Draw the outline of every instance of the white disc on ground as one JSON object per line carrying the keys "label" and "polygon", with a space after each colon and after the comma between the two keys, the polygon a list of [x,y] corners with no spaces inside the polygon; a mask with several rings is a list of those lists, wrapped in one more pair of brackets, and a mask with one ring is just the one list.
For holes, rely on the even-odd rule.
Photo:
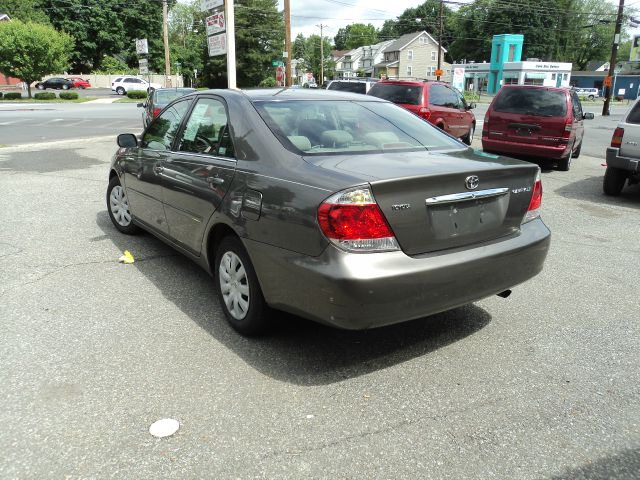
{"label": "white disc on ground", "polygon": [[179,429],[180,425],[179,421],[174,419],[166,418],[157,421],[152,424],[149,429],[149,433],[154,436],[160,438],[170,436],[174,434]]}

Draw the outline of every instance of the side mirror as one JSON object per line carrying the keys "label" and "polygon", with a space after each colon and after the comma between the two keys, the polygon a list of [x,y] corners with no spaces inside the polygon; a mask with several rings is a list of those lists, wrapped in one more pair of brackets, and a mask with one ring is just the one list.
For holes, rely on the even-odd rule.
{"label": "side mirror", "polygon": [[590,112],[586,112],[588,113],[583,113],[583,119],[588,120],[593,120],[594,118],[594,114]]}
{"label": "side mirror", "polygon": [[117,143],[119,147],[126,148],[130,148],[137,147],[138,141],[134,134],[127,133],[118,135],[117,139]]}
{"label": "side mirror", "polygon": [[143,103],[137,103],[137,106],[138,108],[145,107],[145,104]]}

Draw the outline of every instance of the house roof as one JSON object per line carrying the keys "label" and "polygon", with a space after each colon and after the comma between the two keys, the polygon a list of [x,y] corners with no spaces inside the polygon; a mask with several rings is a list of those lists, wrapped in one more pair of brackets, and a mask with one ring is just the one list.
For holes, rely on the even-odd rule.
{"label": "house roof", "polygon": [[[385,48],[384,51],[387,52],[398,51],[403,49],[420,36],[424,35],[434,43],[438,46],[438,43],[430,34],[425,31],[416,32],[403,35],[396,40]],[[443,46],[443,50],[446,52],[447,51]]]}
{"label": "house roof", "polygon": [[0,21],[9,21],[10,19],[9,15],[4,13],[0,12]]}

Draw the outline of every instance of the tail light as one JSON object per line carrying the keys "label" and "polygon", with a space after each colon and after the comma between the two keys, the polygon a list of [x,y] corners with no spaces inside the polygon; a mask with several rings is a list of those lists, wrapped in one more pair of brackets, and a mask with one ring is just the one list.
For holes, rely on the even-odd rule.
{"label": "tail light", "polygon": [[564,128],[560,142],[561,143],[568,144],[568,140],[569,140],[571,136],[571,132],[573,131],[573,118],[570,118],[566,119]]}
{"label": "tail light", "polygon": [[355,252],[374,252],[400,250],[393,233],[369,188],[365,187],[359,187],[354,189],[339,192],[330,197],[319,206],[317,214],[319,226],[326,237],[334,244],[345,250]]}
{"label": "tail light", "polygon": [[617,128],[616,128],[613,134],[611,142],[611,147],[619,148],[621,147],[624,133],[624,129],[619,127]]}
{"label": "tail light", "polygon": [[424,118],[425,120],[429,120],[430,116],[431,116],[431,112],[428,108],[424,107],[421,107],[418,112],[420,117]]}
{"label": "tail light", "polygon": [[536,177],[530,202],[526,213],[523,219],[522,223],[525,223],[540,217],[540,210],[542,202],[543,189],[542,187],[540,169],[538,169]]}
{"label": "tail light", "polygon": [[158,116],[162,109],[159,107],[155,107],[153,110],[153,118],[156,118]]}

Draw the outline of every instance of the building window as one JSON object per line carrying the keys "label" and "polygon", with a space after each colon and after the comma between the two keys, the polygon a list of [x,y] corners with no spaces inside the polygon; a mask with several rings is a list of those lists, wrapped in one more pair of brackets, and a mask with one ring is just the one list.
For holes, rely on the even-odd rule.
{"label": "building window", "polygon": [[413,50],[408,50],[407,53],[407,58],[408,60],[412,60],[413,58]]}
{"label": "building window", "polygon": [[419,43],[422,44],[427,44],[427,38],[423,36],[421,36],[419,40]]}
{"label": "building window", "polygon": [[431,51],[431,60],[433,61],[437,60],[437,52],[435,51]]}
{"label": "building window", "polygon": [[564,74],[563,75],[563,80],[566,80],[564,81],[568,80],[568,74],[566,73]]}
{"label": "building window", "polygon": [[557,74],[553,73],[551,75],[551,80],[555,81],[556,79],[556,75]]}
{"label": "building window", "polygon": [[513,62],[514,61],[515,53],[515,45],[509,45],[508,60],[509,62]]}
{"label": "building window", "polygon": [[435,66],[428,66],[427,69],[426,73],[427,77],[435,76],[435,72],[436,68]]}
{"label": "building window", "polygon": [[407,76],[412,76],[412,66],[407,66]]}

